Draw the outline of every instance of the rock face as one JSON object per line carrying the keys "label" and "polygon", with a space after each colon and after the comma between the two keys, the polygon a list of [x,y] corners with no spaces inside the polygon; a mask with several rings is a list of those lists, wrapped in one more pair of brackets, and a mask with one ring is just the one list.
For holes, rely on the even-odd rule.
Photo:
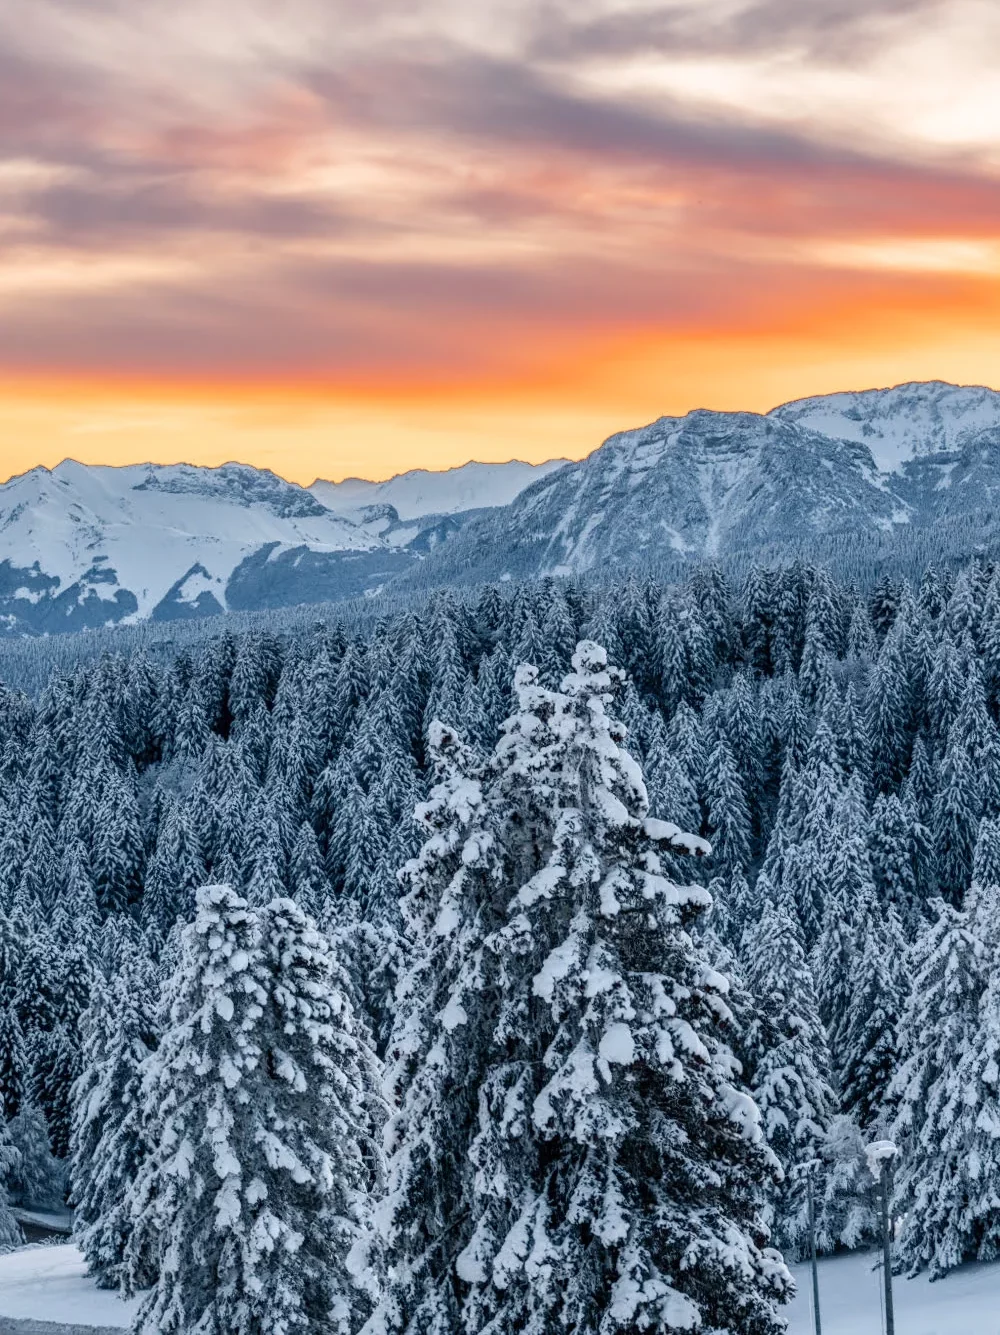
{"label": "rock face", "polygon": [[87,467],[68,460],[51,471],[40,467],[0,487],[0,634],[55,633],[144,618],[166,620],[364,596],[387,586],[400,590],[508,577],[645,569],[666,572],[706,558],[739,561],[807,556],[838,561],[847,574],[863,574],[866,562],[907,564],[994,548],[1000,511],[1000,392],[933,382],[795,401],[764,414],[699,411],[617,434],[580,463],[469,465],[442,473],[415,471],[379,484],[355,480],[298,487],[267,471],[232,463],[216,469],[176,466]]}
{"label": "rock face", "polygon": [[1000,392],[935,382],[797,401],[765,415],[698,411],[613,436],[589,457],[531,485],[503,511],[477,519],[416,578],[441,582],[634,568],[676,568],[703,558],[782,559],[796,554],[825,558],[905,561],[906,553],[919,551],[921,559],[965,555],[996,542],[1000,483]]}

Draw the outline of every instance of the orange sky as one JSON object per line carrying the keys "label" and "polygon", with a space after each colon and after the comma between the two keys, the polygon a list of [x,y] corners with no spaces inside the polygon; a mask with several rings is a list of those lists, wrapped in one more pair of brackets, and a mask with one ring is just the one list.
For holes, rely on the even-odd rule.
{"label": "orange sky", "polygon": [[70,456],[93,462],[247,460],[303,482],[489,459],[582,456],[611,431],[697,406],[764,409],[798,395],[924,378],[1000,383],[1000,80],[991,55],[1000,45],[1000,6],[975,0],[573,0],[494,0],[471,8],[443,0],[287,0],[181,0],[166,8],[117,1],[14,0],[0,8],[0,477]]}

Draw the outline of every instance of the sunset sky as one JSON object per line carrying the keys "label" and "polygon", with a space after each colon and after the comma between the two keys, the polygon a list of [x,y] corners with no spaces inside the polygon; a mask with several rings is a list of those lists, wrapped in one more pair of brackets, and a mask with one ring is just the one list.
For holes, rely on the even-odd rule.
{"label": "sunset sky", "polygon": [[1000,7],[995,0],[646,0],[5,0],[0,6],[0,478],[69,456],[91,462],[246,460],[302,482],[483,460],[584,455],[611,431],[698,406],[764,409],[794,396],[930,377],[1000,385]]}

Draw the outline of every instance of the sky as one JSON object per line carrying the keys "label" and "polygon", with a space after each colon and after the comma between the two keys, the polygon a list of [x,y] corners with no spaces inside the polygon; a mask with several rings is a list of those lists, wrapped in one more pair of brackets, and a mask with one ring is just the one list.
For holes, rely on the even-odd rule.
{"label": "sky", "polygon": [[1000,5],[992,0],[387,0],[7,0],[0,7],[0,478],[69,456],[91,463],[249,461],[303,483],[486,460],[582,457],[613,431],[696,407],[765,409],[796,396],[928,378],[1000,385]]}

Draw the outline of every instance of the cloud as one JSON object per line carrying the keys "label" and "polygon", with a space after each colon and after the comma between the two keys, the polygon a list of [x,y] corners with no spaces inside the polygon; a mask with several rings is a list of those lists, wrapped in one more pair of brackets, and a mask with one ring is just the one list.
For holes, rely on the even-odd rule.
{"label": "cloud", "polygon": [[913,155],[902,143],[836,135],[809,106],[795,125],[665,92],[654,96],[588,78],[591,60],[612,64],[648,50],[746,59],[795,49],[808,61],[827,62],[934,9],[922,0],[831,1],[661,5],[643,12],[580,0],[570,8],[513,0],[481,8],[391,2],[364,9],[353,0],[292,0],[280,15],[259,0],[180,0],[166,10],[109,0],[39,0],[0,17],[0,155],[23,166],[0,176],[0,262],[24,279],[1,290],[0,368],[127,369],[145,373],[444,377],[531,372],[583,338],[597,345],[641,331],[724,328],[823,318],[849,296],[867,311],[873,301],[952,300],[970,274],[929,272],[926,256],[961,255],[1000,224],[1000,186],[966,154]]}
{"label": "cloud", "polygon": [[896,25],[915,23],[942,6],[943,0],[765,0],[733,5],[700,0],[696,3],[663,3],[653,7],[619,8],[580,19],[580,6],[542,5],[534,23],[529,48],[534,57],[562,62],[593,58],[605,60],[655,53],[673,57],[764,54],[793,50],[824,62],[854,60],[871,52],[872,41]]}

